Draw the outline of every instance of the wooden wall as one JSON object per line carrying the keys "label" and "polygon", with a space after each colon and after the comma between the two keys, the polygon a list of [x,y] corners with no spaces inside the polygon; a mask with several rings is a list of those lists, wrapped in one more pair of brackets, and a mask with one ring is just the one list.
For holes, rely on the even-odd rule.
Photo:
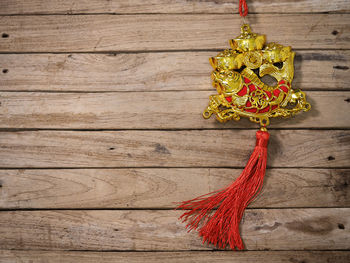
{"label": "wooden wall", "polygon": [[283,0],[247,0],[250,12],[248,20],[255,32],[266,34],[269,42],[273,41],[292,46],[296,52],[294,87],[305,90],[313,109],[290,120],[272,120],[268,169],[263,192],[246,212],[242,226],[242,234],[247,250],[242,252],[218,251],[210,246],[203,246],[196,233],[188,234],[177,218],[181,213],[173,210],[175,202],[191,198],[226,185],[240,173],[254,145],[255,126],[245,121],[220,124],[213,119],[205,120],[200,116],[211,93],[209,57],[228,47],[228,41],[239,33],[241,19],[237,13],[237,0],[204,1],[200,0],[64,0],[56,1],[34,0],[1,0],[0,8],[0,262],[212,262],[350,262],[350,162],[350,102],[350,3],[346,0]]}

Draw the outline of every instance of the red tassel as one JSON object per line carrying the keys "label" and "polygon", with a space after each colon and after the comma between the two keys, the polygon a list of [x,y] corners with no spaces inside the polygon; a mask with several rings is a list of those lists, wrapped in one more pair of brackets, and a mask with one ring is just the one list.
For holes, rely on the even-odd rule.
{"label": "red tassel", "polygon": [[187,227],[189,231],[195,229],[199,229],[199,235],[203,237],[203,243],[212,244],[223,250],[228,244],[232,250],[239,249],[245,249],[239,231],[239,225],[245,209],[261,190],[265,173],[267,160],[267,147],[269,136],[268,131],[257,131],[256,136],[256,146],[245,168],[239,177],[232,184],[227,187],[217,191],[203,195],[191,200],[182,202],[177,209],[190,210],[183,214],[180,218],[183,222],[188,221]]}

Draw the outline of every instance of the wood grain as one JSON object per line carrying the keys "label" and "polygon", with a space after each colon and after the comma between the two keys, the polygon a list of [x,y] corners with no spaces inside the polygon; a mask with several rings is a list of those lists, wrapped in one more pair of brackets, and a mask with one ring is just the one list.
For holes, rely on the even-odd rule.
{"label": "wood grain", "polygon": [[[103,54],[0,54],[0,72],[1,90],[16,91],[77,91],[81,92],[114,91],[144,91],[213,90],[210,82],[210,74],[212,70],[207,58],[217,55],[216,51],[206,52],[137,53],[117,54],[118,53]],[[296,52],[295,65],[295,75],[292,86],[306,90],[349,90],[350,76],[349,72],[350,64],[350,51],[334,51],[328,50],[308,51],[302,50]],[[7,73],[1,73],[3,69]]]}
{"label": "wood grain", "polygon": [[184,251],[178,252],[87,252],[45,251],[29,251],[7,250],[0,250],[0,263],[22,263],[24,262],[39,263],[45,262],[50,263],[82,263],[113,263],[117,262],[124,263],[142,263],[146,262],[159,263],[176,263],[181,262],[185,263],[202,262],[222,263],[226,262],[239,263],[245,262],[246,263],[266,262],[273,263],[290,262],[335,263],[342,263],[350,261],[350,251],[257,251],[196,251],[188,252]]}
{"label": "wood grain", "polygon": [[[6,16],[0,17],[0,31],[9,36],[0,40],[0,52],[65,52],[124,51],[175,50],[200,50],[228,48],[228,40],[238,35],[240,29],[241,19],[238,15],[207,15],[127,15],[117,16],[113,15],[37,16]],[[315,14],[311,16],[297,14],[279,15],[276,26],[276,15],[251,15],[248,20],[255,32],[266,34],[269,42],[276,42],[286,45],[290,45],[295,49],[299,48],[306,49],[350,49],[349,39],[350,35],[350,16],[346,14]],[[332,34],[336,30],[338,34]]]}
{"label": "wood grain", "polygon": [[[0,132],[0,167],[4,168],[23,167],[48,167],[124,167],[243,167],[251,154],[255,143],[255,130],[211,130],[189,131],[134,131],[34,131]],[[269,146],[268,166],[275,167],[348,167],[350,157],[349,146],[350,130],[272,130]]]}
{"label": "wood grain", "polygon": [[175,202],[195,197],[226,185],[237,177],[254,147],[254,126],[244,120],[239,123],[219,124],[213,119],[203,121],[201,114],[211,93],[209,58],[228,46],[228,40],[238,35],[242,20],[237,13],[238,0],[130,0],[126,1],[94,0],[26,1],[2,0],[0,7],[0,263],[117,262],[242,262],[337,263],[350,261],[350,227],[349,168],[350,153],[349,106],[350,8],[349,1],[301,0],[262,0],[248,1],[250,14],[248,20],[255,32],[266,34],[268,41],[292,46],[296,52],[294,88],[306,90],[313,110],[290,121],[274,121],[272,125],[268,169],[262,193],[246,212],[241,227],[247,250],[243,252],[217,251],[211,246],[203,246],[196,233],[187,233],[183,224],[177,220],[181,212],[172,210]]}
{"label": "wood grain", "polygon": [[[169,0],[150,0],[146,1],[142,0],[115,1],[103,0],[64,0],[56,1],[34,0],[29,1],[11,0],[2,0],[0,3],[1,14],[73,14],[116,13],[120,14],[143,13],[229,13],[238,12],[238,0],[216,0],[211,1],[191,0],[192,1],[180,0],[175,1]],[[332,1],[320,0],[304,0],[296,2],[292,0],[283,0],[285,1],[275,0],[270,1],[264,0],[256,0],[254,1],[249,1],[249,9],[250,13],[291,13],[296,12],[300,13],[319,12],[347,12],[350,10],[347,0],[336,0]]]}
{"label": "wood grain", "polygon": [[[240,173],[242,169],[217,169],[213,168],[203,169],[163,169],[94,169],[52,170],[0,170],[0,208],[7,209],[23,209],[27,208],[36,209],[79,208],[84,209],[99,208],[174,208],[176,203],[220,189],[231,183]],[[311,207],[350,207],[350,170],[336,169],[268,169],[266,174],[264,187],[262,192],[249,207],[272,208]]]}
{"label": "wood grain", "polygon": [[[0,249],[67,250],[147,250],[157,251],[168,250],[203,250],[212,249],[212,247],[203,246],[197,232],[187,233],[185,225],[177,220],[182,211],[113,211],[109,210],[69,211],[60,210],[60,211],[13,211],[0,213]],[[246,248],[250,250],[260,250],[264,249],[279,250],[313,250],[350,249],[349,235],[350,213],[350,208],[326,208],[322,209],[261,209],[247,210],[242,225],[242,235],[245,241]]]}
{"label": "wood grain", "polygon": [[[256,128],[257,124],[251,123],[246,117],[239,122],[231,121],[225,124],[219,123],[214,116],[208,120],[202,117],[202,112],[207,108],[209,101],[209,95],[217,93],[214,91],[194,91],[188,92],[184,91],[172,92],[143,92],[93,93],[28,93],[0,92],[0,128],[40,128],[45,129],[49,128],[66,129],[172,129],[223,128]],[[280,119],[271,120],[271,128],[348,128],[350,124],[350,117],[348,113],[350,108],[350,91],[343,92],[307,92],[307,98],[313,107],[310,112],[303,112],[290,120]]]}

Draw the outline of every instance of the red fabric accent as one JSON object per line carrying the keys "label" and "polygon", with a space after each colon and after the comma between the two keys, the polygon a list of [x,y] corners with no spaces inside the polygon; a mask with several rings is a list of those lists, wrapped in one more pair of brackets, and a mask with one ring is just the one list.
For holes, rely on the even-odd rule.
{"label": "red fabric accent", "polygon": [[249,83],[250,81],[248,78],[244,77],[244,81],[245,83]]}
{"label": "red fabric accent", "polygon": [[260,112],[258,113],[263,113],[269,111],[270,107],[271,106],[268,106],[263,109],[258,111]]}
{"label": "red fabric accent", "polygon": [[282,85],[280,84],[285,84],[285,82],[286,81],[282,80],[277,84]]}
{"label": "red fabric accent", "polygon": [[257,109],[255,108],[251,108],[253,109],[245,109],[246,112],[250,112],[255,113],[257,112]]}
{"label": "red fabric accent", "polygon": [[252,92],[256,90],[256,89],[255,85],[251,84],[247,87],[249,87],[249,91]]}
{"label": "red fabric accent", "polygon": [[274,96],[278,97],[281,91],[278,89],[277,89],[273,90],[273,92]]}
{"label": "red fabric accent", "polygon": [[252,105],[250,101],[247,101],[246,103],[246,107],[251,107]]}
{"label": "red fabric accent", "polygon": [[277,105],[273,105],[271,108],[271,110],[273,110],[277,108],[279,106]]}
{"label": "red fabric accent", "polygon": [[278,88],[282,89],[286,94],[288,92],[288,88],[285,86],[281,86]]}
{"label": "red fabric accent", "polygon": [[226,100],[231,103],[232,101],[232,97],[226,97]]}
{"label": "red fabric accent", "polygon": [[236,94],[239,96],[243,96],[247,94],[247,87],[245,86]]}
{"label": "red fabric accent", "polygon": [[248,7],[246,1],[247,0],[239,0],[239,10],[240,16],[244,16],[243,17],[247,16],[248,12]]}
{"label": "red fabric accent", "polygon": [[269,96],[267,97],[271,98],[272,96],[271,92],[267,91],[264,92]]}
{"label": "red fabric accent", "polygon": [[229,245],[232,250],[239,249],[245,249],[239,231],[239,225],[244,213],[245,208],[250,204],[261,190],[266,169],[267,157],[267,146],[269,138],[269,133],[265,131],[258,131],[256,134],[256,145],[252,154],[246,166],[241,174],[232,184],[227,187],[211,193],[203,195],[191,200],[182,202],[177,209],[188,210],[180,218],[183,222],[188,221],[187,227],[189,231],[199,229],[199,234],[203,239],[203,243],[210,243],[222,249]]}

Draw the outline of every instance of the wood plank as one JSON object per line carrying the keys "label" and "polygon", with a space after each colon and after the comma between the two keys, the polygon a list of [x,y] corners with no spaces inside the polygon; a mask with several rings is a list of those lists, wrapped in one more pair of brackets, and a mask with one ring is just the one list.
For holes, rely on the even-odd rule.
{"label": "wood plank", "polygon": [[[219,123],[214,116],[208,120],[202,117],[202,113],[209,103],[209,95],[217,93],[213,91],[144,92],[138,92],[132,93],[128,92],[108,93],[52,93],[4,92],[0,93],[0,128],[18,128],[97,129],[184,129],[207,128],[253,128],[259,126],[245,118],[239,122],[233,121],[223,124]],[[348,128],[350,124],[350,117],[348,113],[350,108],[350,91],[342,92],[307,92],[307,98],[313,109],[309,112],[303,112],[288,120],[279,118],[271,121],[271,128]]]}
{"label": "wood plank", "polygon": [[90,252],[86,251],[82,252],[52,251],[30,251],[8,250],[0,250],[0,262],[5,263],[21,263],[25,262],[38,263],[46,262],[51,263],[97,263],[113,263],[117,262],[122,263],[142,263],[146,262],[159,263],[176,263],[181,262],[186,263],[201,262],[224,263],[222,262],[241,263],[247,263],[266,262],[273,263],[290,262],[335,263],[342,263],[350,261],[350,251],[239,251],[194,251],[188,252],[184,251],[178,252]]}
{"label": "wood plank", "polygon": [[[210,74],[212,70],[207,59],[216,55],[217,51],[207,52],[181,52],[159,53],[91,54],[0,54],[0,69],[7,73],[0,73],[1,90],[16,91],[119,91],[154,91],[177,90],[212,90],[210,82]],[[318,90],[327,89],[342,90],[349,89],[350,76],[349,72],[350,64],[350,51],[333,51],[329,50],[309,51],[296,51],[295,68],[295,77],[293,81],[293,86],[305,90]]]}
{"label": "wood plank", "polygon": [[[137,131],[34,131],[0,132],[0,167],[4,168],[37,167],[47,168],[62,167],[190,167],[243,167],[252,151],[255,143],[255,130],[203,130],[181,131]],[[271,130],[268,166],[273,167],[348,167],[350,157],[349,147],[350,130]]]}
{"label": "wood plank", "polygon": [[[202,250],[213,249],[203,245],[196,232],[188,233],[183,224],[177,220],[182,211],[137,211],[104,210],[72,211],[59,210],[61,211],[13,211],[0,213],[0,249],[57,250],[145,250],[159,251],[166,250]],[[319,250],[350,249],[349,235],[350,213],[350,208],[326,208],[322,209],[256,209],[246,211],[243,224],[241,226],[243,236],[247,250],[260,250],[264,249],[271,250]]]}
{"label": "wood plank", "polygon": [[[82,208],[174,208],[177,202],[190,199],[222,188],[231,183],[240,173],[242,169],[183,169],[174,168],[170,169],[116,169],[30,170],[0,170],[0,208],[7,209],[17,209]],[[263,208],[268,207],[274,208],[309,207],[350,207],[350,190],[348,186],[350,182],[350,170],[336,169],[268,169],[267,171],[263,190],[251,206]]]}
{"label": "wood plank", "polygon": [[[204,1],[196,0],[192,1],[180,0],[175,1],[169,0],[150,0],[146,1],[140,0],[116,1],[100,0],[64,0],[56,1],[34,0],[29,1],[11,0],[2,0],[0,3],[1,14],[73,14],[116,13],[120,14],[141,13],[229,13],[238,12],[238,1],[232,0],[226,0]],[[248,1],[250,13],[291,13],[295,12],[299,13],[320,12],[348,12],[350,10],[347,0],[335,0],[330,2],[325,0],[308,0],[298,1],[297,5],[295,1],[289,0],[282,1],[278,0],[267,1],[265,0]]]}
{"label": "wood plank", "polygon": [[[0,52],[65,52],[122,51],[169,50],[191,50],[219,49],[228,48],[228,40],[238,35],[240,29],[241,19],[238,15],[207,15],[127,15],[117,16],[113,15],[37,16],[1,16],[0,31],[7,36],[0,39]],[[285,45],[290,45],[294,48],[313,49],[350,49],[349,39],[350,35],[350,16],[346,14],[322,14],[306,15],[296,14],[280,15],[278,24],[276,27],[276,15],[251,15],[248,20],[255,32],[266,34],[269,42],[278,42]],[[334,35],[335,30],[340,33]]]}

